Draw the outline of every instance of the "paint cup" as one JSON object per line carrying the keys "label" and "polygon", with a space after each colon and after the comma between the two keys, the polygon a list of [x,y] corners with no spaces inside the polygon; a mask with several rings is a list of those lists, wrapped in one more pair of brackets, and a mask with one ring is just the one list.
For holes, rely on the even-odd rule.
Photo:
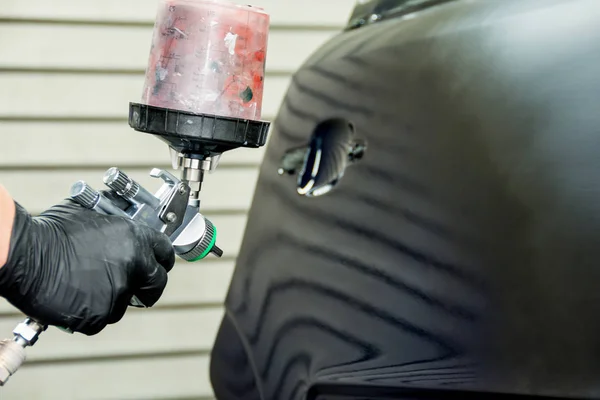
{"label": "paint cup", "polygon": [[214,0],[160,0],[155,24],[143,91],[142,104],[200,114],[206,114],[243,119],[259,120],[261,116],[270,16],[260,8]]}

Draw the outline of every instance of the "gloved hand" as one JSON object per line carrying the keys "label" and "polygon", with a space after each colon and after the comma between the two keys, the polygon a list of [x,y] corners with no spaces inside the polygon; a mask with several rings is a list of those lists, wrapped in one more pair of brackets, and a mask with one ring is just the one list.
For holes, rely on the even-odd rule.
{"label": "gloved hand", "polygon": [[122,217],[104,215],[82,207],[68,199],[62,204],[52,207],[38,217],[31,217],[24,208],[17,204],[7,264],[0,269],[0,295],[31,318],[45,324],[66,328],[89,335],[97,334],[107,326],[121,320],[125,313],[132,295],[136,295],[149,308],[159,300],[167,283],[167,274],[174,265],[175,257],[172,245],[167,236],[148,227]]}

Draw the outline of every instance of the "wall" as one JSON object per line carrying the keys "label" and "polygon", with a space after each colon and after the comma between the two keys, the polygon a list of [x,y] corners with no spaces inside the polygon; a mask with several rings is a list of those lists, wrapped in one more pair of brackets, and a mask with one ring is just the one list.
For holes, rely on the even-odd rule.
{"label": "wall", "polygon": [[[152,167],[170,168],[167,147],[156,139],[133,131],[127,125],[128,101],[139,101],[150,41],[156,1],[145,0],[1,0],[0,6],[0,180],[18,201],[35,214],[64,198],[73,182],[83,179],[100,188],[103,171],[112,166],[119,166],[145,186],[158,187],[147,174]],[[206,399],[212,395],[207,373],[210,350],[222,313],[222,305],[241,240],[263,150],[239,150],[224,156],[217,172],[207,177],[203,192],[203,212],[218,226],[220,243],[227,256],[191,265],[179,263],[171,274],[170,283],[162,300],[151,310],[130,310],[122,322],[91,338],[50,329],[28,353],[29,361],[0,393],[0,399]],[[263,111],[264,118],[272,119],[276,114],[293,72],[312,51],[337,32],[347,19],[353,4],[351,0],[258,0],[253,3],[264,7],[272,14],[272,22]],[[5,302],[0,302],[0,337],[7,337],[23,316]]]}

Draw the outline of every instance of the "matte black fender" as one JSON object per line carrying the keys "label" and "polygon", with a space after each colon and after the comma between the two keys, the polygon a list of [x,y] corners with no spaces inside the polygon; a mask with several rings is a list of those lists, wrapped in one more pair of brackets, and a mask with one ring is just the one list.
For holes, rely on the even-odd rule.
{"label": "matte black fender", "polygon": [[[476,391],[481,399],[500,394],[600,398],[600,111],[600,0],[456,0],[344,32],[317,51],[295,75],[272,131],[227,302],[227,314],[212,356],[212,379],[218,399],[264,399],[443,398]],[[361,159],[350,162],[340,155],[353,144],[341,140],[319,141],[314,138],[346,137],[335,122],[324,132],[319,129],[332,120],[343,121],[353,130],[347,141],[361,140],[365,146]],[[336,176],[336,183],[322,193],[299,192],[299,175],[313,179],[313,188]]]}

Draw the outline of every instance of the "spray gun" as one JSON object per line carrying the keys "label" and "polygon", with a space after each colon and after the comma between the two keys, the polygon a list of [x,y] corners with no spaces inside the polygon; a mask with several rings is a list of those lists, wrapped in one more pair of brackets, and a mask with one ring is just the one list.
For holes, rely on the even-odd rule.
{"label": "spray gun", "polygon": [[[213,224],[199,213],[199,202],[190,196],[190,187],[168,172],[160,169],[153,169],[150,175],[163,180],[163,184],[156,194],[152,194],[117,168],[110,168],[104,176],[104,182],[111,190],[111,197],[95,190],[85,182],[79,181],[72,186],[70,198],[84,207],[103,214],[122,216],[147,225],[168,235],[173,245],[175,253],[181,258],[191,262],[201,260],[211,253],[220,258],[224,253],[216,246],[216,230]],[[14,338],[0,342],[0,385],[4,385],[23,363],[26,359],[25,348],[34,345],[47,326],[28,317],[13,330]],[[146,307],[137,297],[133,296],[129,305],[136,307]]]}
{"label": "spray gun", "polygon": [[[192,262],[200,260],[212,254],[220,258],[224,253],[216,244],[217,231],[212,222],[200,213],[200,194],[205,175],[215,170],[223,153],[240,147],[257,148],[265,145],[270,122],[260,120],[269,22],[269,15],[258,7],[237,5],[224,0],[217,2],[210,0],[160,0],[141,103],[129,103],[129,126],[136,131],[153,135],[169,145],[173,170],[180,171],[180,180],[168,171],[156,168],[149,172],[151,176],[162,181],[160,189],[154,195],[116,167],[107,170],[102,181],[110,190],[101,192],[80,180],[71,187],[70,198],[84,207],[105,214],[126,217],[164,233],[171,239],[175,253],[182,259]],[[25,348],[35,345],[41,334],[49,328],[42,322],[28,317],[13,330],[13,338],[0,341],[0,386],[4,385],[26,360]],[[144,308],[144,304],[134,296],[130,302],[131,306]]]}

